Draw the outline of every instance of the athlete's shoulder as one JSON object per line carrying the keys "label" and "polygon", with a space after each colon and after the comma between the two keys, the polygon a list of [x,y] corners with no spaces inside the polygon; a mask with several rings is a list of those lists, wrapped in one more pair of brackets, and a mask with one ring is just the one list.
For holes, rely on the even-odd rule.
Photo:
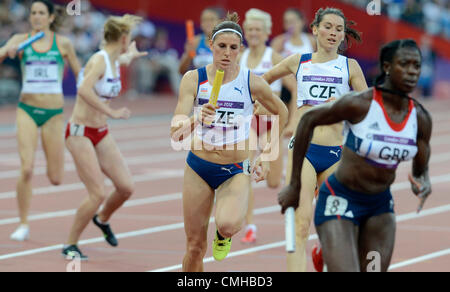
{"label": "athlete's shoulder", "polygon": [[299,53],[295,54],[296,57],[300,59],[301,62],[307,62],[312,60],[314,53],[310,53],[302,54]]}
{"label": "athlete's shoulder", "polygon": [[58,34],[55,34],[58,42],[60,44],[63,46],[72,46],[72,42],[71,42],[70,38],[69,38],[66,36]]}
{"label": "athlete's shoulder", "polygon": [[105,57],[100,52],[102,51],[98,51],[92,55],[89,59],[88,63],[91,62],[99,63],[100,64],[106,64],[105,59]]}
{"label": "athlete's shoulder", "polygon": [[97,52],[89,58],[88,63],[87,61],[85,72],[90,71],[93,69],[104,72],[106,69],[106,63],[103,55]]}
{"label": "athlete's shoulder", "polygon": [[413,100],[415,108],[416,108],[417,116],[418,121],[420,125],[422,125],[425,129],[429,129],[431,133],[432,121],[432,117],[428,110],[419,102],[417,100]]}
{"label": "athlete's shoulder", "polygon": [[362,70],[361,67],[356,59],[351,58],[347,58],[347,61],[349,73],[355,73],[362,74]]}
{"label": "athlete's shoulder", "polygon": [[200,74],[199,69],[193,69],[195,70],[190,70],[185,73],[182,78],[180,84],[180,93],[183,93],[183,95],[187,95],[193,97],[191,98],[195,98],[198,90]]}
{"label": "athlete's shoulder", "polygon": [[[255,74],[249,70],[245,70],[241,69],[241,75],[242,73],[246,74],[243,76],[248,76],[249,80],[250,87],[252,90],[259,90],[263,84],[264,83],[266,83],[264,79],[262,77]],[[242,72],[243,71],[245,72]]]}
{"label": "athlete's shoulder", "polygon": [[200,72],[199,70],[201,69],[200,67],[200,69],[196,69],[187,71],[183,76],[182,79],[183,83],[189,82],[198,83]]}
{"label": "athlete's shoulder", "polygon": [[363,91],[351,91],[348,93],[342,96],[341,99],[345,98],[346,99],[350,102],[350,101],[355,102],[371,102],[373,98],[373,88],[369,88]]}
{"label": "athlete's shoulder", "polygon": [[69,52],[74,52],[74,50],[75,50],[71,40],[67,37],[59,34],[55,34],[57,43],[58,46],[61,51],[62,54],[65,55]]}
{"label": "athlete's shoulder", "polygon": [[357,60],[353,58],[350,58],[346,57],[348,61],[350,67],[351,66],[358,66],[359,68],[359,64]]}
{"label": "athlete's shoulder", "polygon": [[368,89],[361,92],[352,91],[342,96],[336,103],[338,105],[344,110],[352,114],[352,120],[349,121],[354,124],[358,123],[362,121],[368,112],[372,101],[373,91],[373,87]]}

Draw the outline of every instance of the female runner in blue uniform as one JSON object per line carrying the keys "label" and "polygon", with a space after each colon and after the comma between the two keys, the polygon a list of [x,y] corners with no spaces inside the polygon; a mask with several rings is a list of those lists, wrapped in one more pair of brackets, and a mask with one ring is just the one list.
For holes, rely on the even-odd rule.
{"label": "female runner in blue uniform", "polygon": [[341,163],[337,169],[321,186],[315,213],[315,223],[323,250],[323,257],[328,271],[366,271],[368,267],[368,252],[377,251],[381,257],[381,271],[388,271],[394,246],[396,225],[393,199],[389,188],[395,179],[397,166],[401,161],[413,160],[412,173],[409,177],[413,193],[417,195],[420,201],[418,212],[422,209],[425,201],[432,191],[428,171],[432,125],[431,116],[419,103],[408,96],[416,86],[421,72],[421,53],[414,40],[396,40],[383,47],[380,56],[380,67],[382,74],[377,78],[376,87],[360,93],[352,93],[344,96],[335,102],[313,109],[305,114],[298,125],[294,147],[294,161],[290,183],[278,195],[283,214],[287,207],[299,207],[299,192],[303,187],[303,182],[299,179],[308,146],[315,127],[345,121],[346,139]]}
{"label": "female runner in blue uniform", "polygon": [[[187,241],[186,252],[183,262],[183,271],[203,271],[203,258],[207,249],[207,234],[211,212],[216,198],[215,220],[217,229],[213,247],[213,257],[220,262],[226,257],[231,247],[231,237],[241,229],[247,212],[250,181],[249,149],[248,144],[254,102],[258,101],[273,114],[279,116],[279,125],[282,129],[287,123],[287,108],[280,99],[273,94],[269,85],[261,78],[240,67],[237,60],[243,41],[242,28],[237,24],[238,18],[235,13],[214,28],[210,43],[214,55],[213,63],[197,70],[187,72],[181,82],[179,98],[171,128],[171,134],[174,141],[180,141],[193,136],[193,146],[188,154],[184,177],[183,197],[184,222]],[[211,94],[212,83],[219,68],[225,72],[218,99],[217,108],[208,103]],[[271,150],[267,147],[255,164],[261,171],[254,169],[258,180],[263,180],[269,171],[268,161],[263,161],[263,157]],[[278,139],[273,138],[272,145],[278,143]],[[194,115],[189,116],[194,108]]]}
{"label": "female runner in blue uniform", "polygon": [[[318,10],[311,26],[313,33],[317,38],[317,52],[312,54],[294,55],[285,59],[268,72],[264,74],[264,78],[270,83],[289,74],[295,74],[297,81],[297,108],[295,119],[295,125],[305,113],[319,105],[339,98],[351,90],[360,91],[367,89],[367,85],[361,69],[357,61],[339,54],[344,41],[350,39],[361,40],[359,33],[351,27],[353,22],[349,21],[340,10],[332,8]],[[341,155],[341,147],[343,139],[342,132],[343,123],[338,123],[317,128],[314,132],[311,145],[309,149],[302,169],[301,178],[303,187],[301,197],[302,203],[296,213],[296,252],[288,254],[288,271],[306,271],[306,246],[313,214],[313,201],[316,187],[320,185],[336,168]],[[293,163],[291,147],[295,139],[291,139],[286,174],[286,184],[290,181],[291,168]]]}

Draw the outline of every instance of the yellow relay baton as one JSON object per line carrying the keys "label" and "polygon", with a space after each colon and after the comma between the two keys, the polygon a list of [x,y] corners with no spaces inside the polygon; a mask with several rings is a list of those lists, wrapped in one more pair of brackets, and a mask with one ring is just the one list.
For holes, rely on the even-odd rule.
{"label": "yellow relay baton", "polygon": [[[224,76],[224,71],[220,69],[219,68],[216,72],[216,73],[212,89],[211,94],[209,100],[209,104],[214,105],[212,106],[217,107],[217,104],[220,90]],[[212,124],[210,123],[204,123],[209,126]]]}
{"label": "yellow relay baton", "polygon": [[216,72],[216,73],[213,85],[212,90],[209,101],[210,105],[211,104],[215,107],[217,107],[217,103],[219,95],[220,90],[222,83],[224,75],[224,71],[220,69],[219,68]]}

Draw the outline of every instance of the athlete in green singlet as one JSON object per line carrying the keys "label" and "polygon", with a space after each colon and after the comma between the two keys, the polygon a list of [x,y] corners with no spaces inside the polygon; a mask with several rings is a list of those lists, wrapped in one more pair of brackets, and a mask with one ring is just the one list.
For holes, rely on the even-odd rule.
{"label": "athlete in green singlet", "polygon": [[36,149],[38,144],[39,128],[43,148],[47,161],[47,176],[53,185],[61,185],[64,169],[64,147],[63,130],[64,126],[63,111],[64,99],[62,89],[62,83],[65,58],[68,62],[73,72],[77,77],[81,67],[75,53],[74,48],[69,39],[56,33],[60,20],[53,4],[47,0],[33,0],[29,19],[32,30],[28,33],[14,35],[0,50],[0,63],[7,57],[16,58],[18,45],[40,31],[45,33],[44,37],[26,48],[17,55],[21,59],[22,79],[22,90],[17,112],[17,138],[21,164],[21,171],[19,180],[17,184],[17,196],[21,225],[11,236],[12,240],[22,241],[29,238],[28,215],[30,207],[32,192],[31,180],[33,172]]}

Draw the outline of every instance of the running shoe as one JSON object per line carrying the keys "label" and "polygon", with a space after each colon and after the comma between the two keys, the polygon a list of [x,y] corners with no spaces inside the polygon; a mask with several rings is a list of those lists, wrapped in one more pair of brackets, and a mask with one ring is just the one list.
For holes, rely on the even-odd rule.
{"label": "running shoe", "polygon": [[112,246],[114,247],[118,246],[118,242],[115,236],[108,223],[107,224],[101,223],[98,220],[98,215],[95,215],[92,221],[98,228],[100,228],[103,233],[104,236],[106,241]]}
{"label": "running shoe", "polygon": [[248,229],[248,231],[246,233],[245,237],[241,239],[241,242],[244,243],[255,243],[256,241],[256,232],[252,229]]}
{"label": "running shoe", "polygon": [[219,239],[216,231],[216,235],[213,244],[213,256],[216,261],[221,261],[226,258],[231,248],[231,244],[232,242],[231,238],[226,238],[222,240],[219,240]]}
{"label": "running shoe", "polygon": [[24,241],[29,239],[30,234],[28,225],[20,225],[10,237],[11,240],[18,241]]}
{"label": "running shoe", "polygon": [[71,245],[63,247],[62,254],[65,258],[67,260],[72,260],[78,258],[82,261],[86,261],[88,260],[88,256],[82,254],[77,245]]}
{"label": "running shoe", "polygon": [[323,272],[324,268],[324,264],[323,260],[321,247],[317,244],[315,244],[312,250],[312,259],[314,266],[314,267],[317,272]]}

